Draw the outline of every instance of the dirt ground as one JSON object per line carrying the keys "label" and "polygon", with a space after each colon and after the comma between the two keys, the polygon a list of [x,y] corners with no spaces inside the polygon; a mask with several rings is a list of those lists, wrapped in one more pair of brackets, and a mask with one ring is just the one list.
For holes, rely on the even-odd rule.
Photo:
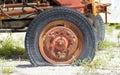
{"label": "dirt ground", "polygon": [[[84,69],[87,67],[77,66],[69,66],[71,65],[65,66],[47,66],[33,67],[28,60],[24,61],[19,60],[17,61],[12,61],[12,59],[8,60],[4,62],[1,62],[1,64],[4,64],[5,67],[13,67],[14,69],[13,73],[9,74],[10,75],[120,75],[120,47],[112,47],[109,49],[107,49],[99,51],[97,53],[94,60],[98,58],[100,58],[104,59],[104,61],[99,64],[103,66],[101,66],[97,69],[94,71],[92,71],[92,70],[88,72],[86,70],[88,69]],[[118,42],[117,35],[119,31],[120,33],[120,31],[116,30],[118,31],[114,30],[116,31],[112,31],[114,32],[106,35],[106,40],[110,41],[115,42],[118,44]],[[0,75],[6,75],[8,74],[3,74],[2,71],[3,66],[4,65],[0,65]],[[19,35],[19,34],[15,34],[15,35]],[[23,34],[21,34],[21,35],[25,35]],[[109,57],[110,59],[107,58]],[[99,60],[102,61],[101,59]],[[104,62],[105,61],[107,62]]]}
{"label": "dirt ground", "polygon": [[[84,69],[83,71],[83,67],[79,66],[68,66],[70,65],[66,66],[45,66],[37,67],[33,67],[28,60],[24,61],[19,61],[21,60],[16,61],[8,60],[8,61],[4,63],[8,64],[5,66],[8,67],[10,66],[6,66],[8,65],[13,66],[15,68],[13,73],[9,74],[10,75],[120,75],[120,61],[119,56],[120,58],[120,51],[119,52],[118,49],[118,48],[113,49],[117,51],[115,51],[113,52],[117,55],[110,61],[108,61],[110,62],[106,64],[106,67],[100,67],[102,68],[95,70],[97,71],[89,72],[86,73]],[[100,53],[100,57],[101,56],[105,59],[107,59],[103,57],[105,57],[105,52],[103,51],[98,52]],[[6,74],[2,74],[0,71],[0,75],[8,75]],[[0,69],[1,71],[2,67],[1,65]],[[94,58],[98,58],[98,56],[97,56]],[[103,63],[102,63],[100,64],[105,64]],[[120,48],[119,49],[120,50]]]}

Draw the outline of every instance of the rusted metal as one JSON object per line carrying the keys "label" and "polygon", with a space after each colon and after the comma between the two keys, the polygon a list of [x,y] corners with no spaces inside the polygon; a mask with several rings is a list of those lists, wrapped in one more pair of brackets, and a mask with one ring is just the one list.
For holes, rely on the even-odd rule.
{"label": "rusted metal", "polygon": [[[54,38],[53,43],[54,48],[58,50],[66,50],[68,46],[68,40],[65,36],[61,35],[58,35],[58,36]],[[57,31],[61,30],[62,27],[58,27],[60,28],[54,28],[59,30]],[[56,32],[59,33],[61,32]]]}
{"label": "rusted metal", "polygon": [[91,0],[92,8],[92,14],[96,16],[97,15],[100,13],[106,13],[107,7],[108,6],[112,5],[110,4],[103,4],[99,1],[101,0],[95,1],[96,0]]}
{"label": "rusted metal", "polygon": [[63,0],[65,1],[61,0],[53,0],[56,1],[59,5],[64,6],[66,6],[72,8],[73,8],[84,14],[85,12],[84,7],[85,9],[85,4],[81,4],[83,3],[79,1],[81,0]]}
{"label": "rusted metal", "polygon": [[[8,4],[4,4],[0,5],[0,7],[2,7],[5,13],[9,15],[12,16],[18,16],[16,15],[20,16],[24,14],[29,14],[35,12],[39,10],[42,10],[43,11],[47,9],[52,8],[52,7],[48,1],[44,3],[41,3],[41,0],[35,0],[31,2],[33,3],[28,2],[27,4],[22,0],[21,1],[17,3],[16,0],[14,2],[10,3],[10,1],[7,1]],[[65,1],[61,0],[53,0],[54,2],[58,4],[58,6],[63,6],[76,9],[77,10],[83,14],[86,15],[92,13],[94,15],[96,15],[100,13],[100,12],[105,13],[106,13],[106,7],[110,5],[111,4],[102,4],[101,5],[100,0],[97,1],[93,0],[63,0]],[[4,15],[3,11],[0,11],[0,19],[7,19],[5,14]],[[31,7],[32,8],[27,8],[27,7]],[[34,7],[36,8],[33,8]]]}
{"label": "rusted metal", "polygon": [[26,3],[22,0],[20,2],[22,3],[17,3],[16,0],[14,0],[11,4],[11,0],[10,1],[6,1],[7,3],[8,4],[4,3],[6,4],[1,4],[0,7],[1,8],[0,13],[0,19],[8,19],[10,15],[11,16],[21,16],[26,14],[30,14],[38,11],[39,10],[43,11],[44,10],[51,8],[53,7],[51,6],[50,6],[49,2],[44,3],[40,3],[41,0],[35,0],[31,3]]}
{"label": "rusted metal", "polygon": [[106,7],[111,5],[109,4],[101,4],[100,0],[97,1],[93,0],[63,0],[65,1],[59,0],[53,0],[56,1],[59,5],[64,6],[65,6],[73,8],[77,10],[83,14],[86,15],[90,13],[93,13],[91,14],[96,15],[102,12],[102,13],[106,13]]}
{"label": "rusted metal", "polygon": [[28,26],[29,24],[33,19],[32,18],[30,19],[29,17],[29,19],[15,20],[6,20],[0,21],[1,23],[0,22],[0,27],[4,29],[10,29],[8,28],[15,29],[22,29]]}
{"label": "rusted metal", "polygon": [[100,4],[102,5],[98,5],[96,6],[97,10],[97,13],[104,12],[102,13],[107,13],[107,6],[110,6],[112,4]]}
{"label": "rusted metal", "polygon": [[[23,10],[16,9],[18,10],[16,10],[6,11],[7,14],[10,15],[14,16],[19,15],[28,14],[38,11],[36,9],[32,8],[27,8]],[[51,6],[48,6],[44,7],[40,7],[36,8],[41,10],[43,9],[45,9],[43,10],[48,9],[53,7]],[[6,16],[2,13],[0,13],[0,17]]]}
{"label": "rusted metal", "polygon": [[81,52],[82,52],[83,42],[83,38],[81,33],[79,29],[72,23],[65,20],[56,20],[58,21],[54,21],[46,25],[43,29],[40,35],[39,41],[39,45],[40,51],[42,55],[45,59],[51,63],[56,64],[67,64],[72,62],[76,59],[77,59]]}
{"label": "rusted metal", "polygon": [[109,14],[111,13],[107,11],[107,7],[111,5],[112,4],[106,3],[108,4],[102,4],[97,6],[96,9],[97,7],[97,12],[95,13],[100,13],[101,12],[105,13],[105,22],[107,25],[107,14]]}
{"label": "rusted metal", "polygon": [[[28,0],[28,3],[27,0],[0,0],[5,2],[0,2],[0,32],[4,32],[8,31],[15,32],[21,32],[26,31],[29,24],[32,19],[34,18],[40,13],[46,10],[57,6],[61,6],[75,9],[81,13],[86,16],[90,15],[95,16],[102,12],[106,14],[106,23],[107,21],[107,6],[111,5],[109,4],[101,4],[100,0],[96,1],[97,0]],[[38,46],[40,54],[42,55],[44,59],[53,64],[70,64],[80,56],[83,49],[84,42],[82,33],[75,24],[66,20],[55,20],[45,25],[38,36]],[[91,23],[93,23],[93,19],[91,17]],[[30,15],[30,16],[29,17],[25,15]],[[31,14],[33,15],[31,16],[30,14]],[[32,14],[35,13],[34,15]],[[21,17],[24,16],[26,17]],[[13,20],[14,18],[14,22]]]}
{"label": "rusted metal", "polygon": [[[26,6],[22,3],[18,3],[14,4],[7,4],[3,5],[5,4],[1,5],[0,6],[1,6],[5,8],[9,8],[18,7]],[[28,3],[28,5],[37,5],[37,3]]]}
{"label": "rusted metal", "polygon": [[[3,5],[5,4],[1,5],[0,6],[1,6],[5,8],[9,8],[18,7],[22,7],[26,5],[22,3],[17,3],[15,4],[7,4]],[[27,3],[28,5],[37,6],[49,6],[51,4],[47,3],[43,3],[39,4],[35,3]]]}

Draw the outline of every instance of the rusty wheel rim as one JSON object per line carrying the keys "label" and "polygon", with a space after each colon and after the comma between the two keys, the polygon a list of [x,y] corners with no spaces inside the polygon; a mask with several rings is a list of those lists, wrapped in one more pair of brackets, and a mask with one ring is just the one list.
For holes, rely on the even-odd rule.
{"label": "rusty wheel rim", "polygon": [[39,48],[40,52],[45,59],[46,60],[51,63],[54,64],[67,64],[71,63],[78,58],[82,51],[83,43],[83,37],[81,32],[73,23],[66,20],[57,20],[52,22],[51,22],[46,25],[42,30],[40,34],[39,41]]}

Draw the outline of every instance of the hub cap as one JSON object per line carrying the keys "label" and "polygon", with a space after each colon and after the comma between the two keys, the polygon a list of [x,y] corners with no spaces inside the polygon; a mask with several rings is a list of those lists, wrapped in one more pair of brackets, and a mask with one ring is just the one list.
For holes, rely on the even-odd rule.
{"label": "hub cap", "polygon": [[45,26],[40,34],[39,42],[39,46],[40,52],[45,59],[49,62],[53,64],[68,64],[72,62],[77,59],[80,54],[82,50],[83,42],[83,38],[81,33],[79,29],[72,23],[68,21],[64,20],[56,20],[58,21],[54,21],[50,23]]}

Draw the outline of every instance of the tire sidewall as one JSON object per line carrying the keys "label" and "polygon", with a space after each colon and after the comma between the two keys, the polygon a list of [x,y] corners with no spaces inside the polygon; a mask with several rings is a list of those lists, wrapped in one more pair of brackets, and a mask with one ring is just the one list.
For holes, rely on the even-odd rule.
{"label": "tire sidewall", "polygon": [[98,15],[93,18],[95,18],[94,23],[96,28],[97,34],[97,36],[98,44],[103,42],[104,41],[105,33],[105,28],[103,20],[101,16],[99,15]]}

